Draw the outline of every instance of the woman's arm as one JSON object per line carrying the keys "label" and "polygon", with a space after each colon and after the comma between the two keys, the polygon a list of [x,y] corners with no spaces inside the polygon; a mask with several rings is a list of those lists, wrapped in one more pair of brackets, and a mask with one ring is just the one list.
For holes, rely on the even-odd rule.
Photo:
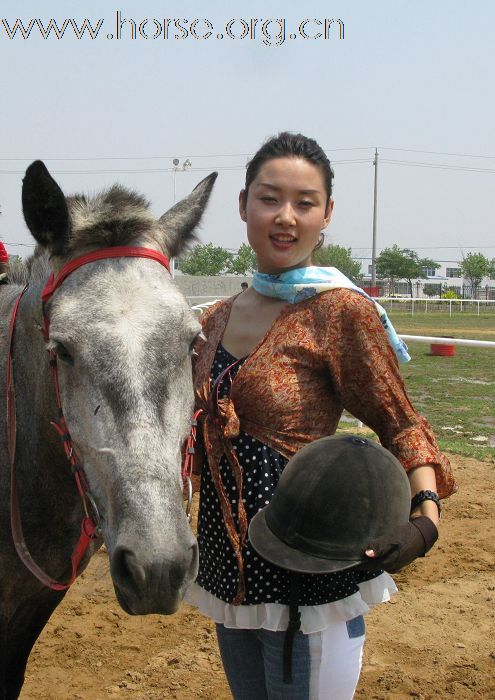
{"label": "woman's arm", "polygon": [[[456,487],[448,460],[440,451],[428,422],[413,407],[407,395],[397,361],[373,304],[355,293],[345,290],[334,299],[334,305],[337,309],[332,318],[332,329],[328,335],[327,354],[333,387],[342,405],[354,416],[376,432],[382,445],[394,454],[410,475],[412,495],[422,490],[432,490],[443,498],[456,491]],[[436,522],[435,502],[424,502],[417,514],[427,514]]]}
{"label": "woman's arm", "polygon": [[[327,351],[332,358],[332,377],[343,406],[377,433],[383,446],[389,449],[402,463],[408,474],[412,497],[422,491],[440,492],[441,497],[450,495],[456,488],[447,459],[439,450],[430,426],[411,404],[407,396],[399,368],[375,310],[368,302],[357,297],[349,297],[347,308],[342,311],[343,319],[339,342]],[[424,500],[413,512],[410,519],[390,535],[370,542],[366,553],[370,560],[364,568],[383,569],[393,573],[406,566],[419,556],[424,556],[434,544],[438,536],[439,511],[433,500]]]}
{"label": "woman's arm", "polygon": [[[411,490],[412,497],[419,492],[427,490],[437,492],[435,473],[434,468],[428,465],[412,469],[408,474]],[[430,518],[437,527],[440,520],[438,507],[434,501],[430,500],[425,500],[417,507],[411,515],[412,519],[421,516],[426,516]]]}

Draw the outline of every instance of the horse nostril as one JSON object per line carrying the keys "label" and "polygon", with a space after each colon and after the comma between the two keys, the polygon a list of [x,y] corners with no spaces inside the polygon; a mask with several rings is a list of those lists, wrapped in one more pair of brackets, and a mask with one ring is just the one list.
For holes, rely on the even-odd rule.
{"label": "horse nostril", "polygon": [[144,568],[138,563],[134,554],[130,551],[123,548],[117,548],[112,559],[112,574],[114,581],[124,588],[131,591],[134,596],[140,599],[144,588],[146,580],[146,574]]}

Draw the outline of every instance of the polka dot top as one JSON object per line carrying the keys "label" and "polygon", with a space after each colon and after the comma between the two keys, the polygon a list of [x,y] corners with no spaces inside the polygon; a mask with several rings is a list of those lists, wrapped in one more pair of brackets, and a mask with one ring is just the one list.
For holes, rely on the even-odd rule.
{"label": "polka dot top", "polygon": [[[237,590],[238,570],[234,554],[227,534],[219,501],[211,475],[207,466],[202,470],[199,516],[198,520],[199,568],[197,584],[225,603],[232,603]],[[269,502],[281,473],[287,462],[281,455],[242,431],[232,442],[244,474],[243,499],[248,521]],[[243,551],[246,592],[244,605],[270,603],[289,604],[289,572],[267,561],[256,553],[249,542]],[[300,605],[314,606],[333,602],[347,597],[359,591],[358,583],[375,578],[383,573],[351,570],[326,574],[300,574]],[[234,520],[237,527],[236,506],[239,496],[232,471],[226,457],[224,455],[220,463],[220,473],[226,493],[230,499]],[[237,360],[219,344],[210,375],[213,381],[229,366]],[[232,380],[246,358],[242,358],[223,378],[218,388],[220,398],[228,395]]]}

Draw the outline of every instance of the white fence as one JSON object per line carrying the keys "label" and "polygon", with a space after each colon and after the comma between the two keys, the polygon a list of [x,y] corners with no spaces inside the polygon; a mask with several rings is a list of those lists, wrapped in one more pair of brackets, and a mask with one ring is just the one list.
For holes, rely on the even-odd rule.
{"label": "white fence", "polygon": [[388,297],[377,297],[376,300],[389,312],[395,311],[410,312],[412,316],[416,313],[426,313],[434,311],[448,311],[450,317],[455,313],[460,313],[465,312],[474,313],[479,316],[480,312],[495,312],[495,300],[457,299],[433,299],[413,297],[414,298]]}
{"label": "white fence", "polygon": [[[495,313],[495,300],[457,299],[435,299],[412,297],[376,297],[376,301],[386,308],[387,311],[396,311],[409,312],[412,316],[416,313],[426,313],[438,311],[448,312],[450,317],[455,313],[474,313],[479,316],[483,312]],[[210,305],[216,301],[228,297],[220,296],[188,296],[187,299],[194,309],[201,308],[204,304]]]}

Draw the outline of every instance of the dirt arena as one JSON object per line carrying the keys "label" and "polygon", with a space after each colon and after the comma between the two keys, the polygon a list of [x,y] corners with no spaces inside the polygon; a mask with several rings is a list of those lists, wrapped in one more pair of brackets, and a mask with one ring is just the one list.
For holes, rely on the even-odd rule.
{"label": "dirt arena", "polygon": [[[367,618],[367,641],[363,671],[356,696],[361,700],[398,700],[413,698],[427,700],[472,698],[490,700],[495,698],[495,556],[494,533],[495,463],[450,456],[461,490],[445,504],[441,538],[431,555],[396,576],[400,592],[390,604],[379,606]],[[141,700],[175,699],[186,700],[197,698],[223,700],[230,698],[219,660],[212,625],[187,605],[172,617],[149,616],[145,618],[129,617],[118,607],[114,597],[105,554],[100,552],[57,610],[32,653],[22,700],[99,700],[105,698]]]}

